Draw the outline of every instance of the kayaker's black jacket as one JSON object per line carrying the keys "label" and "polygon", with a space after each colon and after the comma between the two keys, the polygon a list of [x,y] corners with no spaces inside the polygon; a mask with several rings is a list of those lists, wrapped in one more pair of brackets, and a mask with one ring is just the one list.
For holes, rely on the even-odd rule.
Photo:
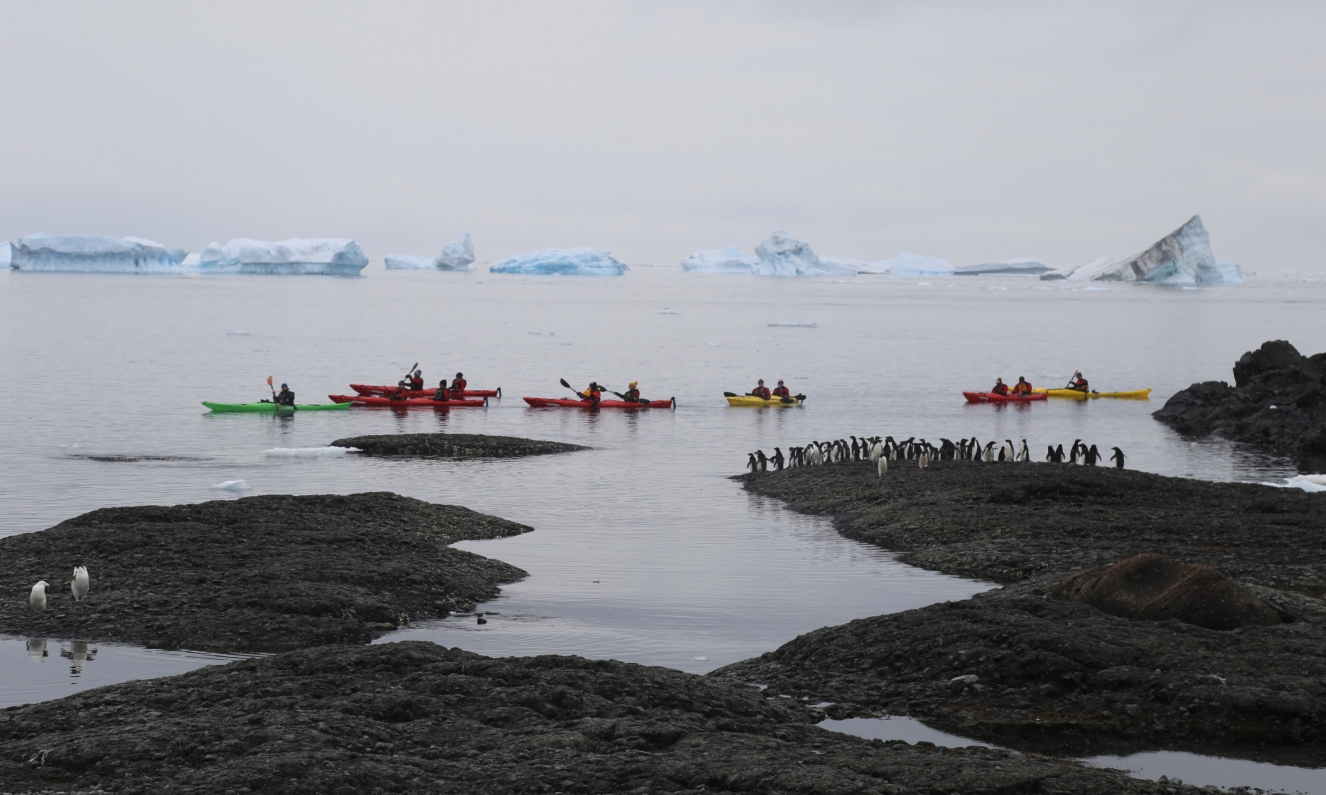
{"label": "kayaker's black jacket", "polygon": [[624,400],[628,402],[634,402],[638,403],[641,402],[640,391],[637,389],[629,389],[623,396]]}
{"label": "kayaker's black jacket", "polygon": [[433,400],[442,401],[449,401],[449,390],[445,388],[437,388],[433,394]]}
{"label": "kayaker's black jacket", "polygon": [[295,406],[295,393],[287,389],[283,389],[277,396],[277,403],[281,405]]}

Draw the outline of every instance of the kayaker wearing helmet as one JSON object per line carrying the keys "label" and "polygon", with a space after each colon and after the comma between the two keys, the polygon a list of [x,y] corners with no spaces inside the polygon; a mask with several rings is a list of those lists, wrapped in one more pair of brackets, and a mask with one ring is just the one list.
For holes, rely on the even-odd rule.
{"label": "kayaker wearing helmet", "polygon": [[771,391],[764,385],[764,381],[760,379],[756,388],[749,393],[750,396],[758,397],[767,400],[771,398]]}
{"label": "kayaker wearing helmet", "polygon": [[451,386],[450,391],[458,398],[463,398],[467,386],[467,382],[464,378],[463,373],[457,372]]}
{"label": "kayaker wearing helmet", "polygon": [[1073,377],[1065,388],[1072,390],[1079,391],[1084,393],[1089,391],[1089,385],[1087,379],[1082,375],[1080,371],[1075,371]]}
{"label": "kayaker wearing helmet", "polygon": [[595,382],[592,382],[585,390],[580,393],[584,401],[597,405],[601,399],[602,387]]}
{"label": "kayaker wearing helmet", "polygon": [[777,385],[772,391],[772,396],[780,398],[790,397],[790,390],[784,385],[784,381],[779,379]]}
{"label": "kayaker wearing helmet", "polygon": [[408,389],[412,391],[423,391],[424,387],[424,381],[421,370],[416,369],[411,375],[407,376],[408,385]]}
{"label": "kayaker wearing helmet", "polygon": [[622,399],[627,402],[633,402],[637,403],[641,402],[640,392],[637,381],[631,381],[628,386],[628,390],[622,395]]}
{"label": "kayaker wearing helmet", "polygon": [[276,403],[280,405],[295,406],[295,393],[289,389],[288,384],[282,382],[280,391],[276,398]]}
{"label": "kayaker wearing helmet", "polygon": [[438,401],[448,401],[450,397],[446,379],[442,379],[439,383],[438,388],[434,391],[432,399]]}
{"label": "kayaker wearing helmet", "polygon": [[1012,389],[1012,394],[1017,395],[1029,395],[1033,392],[1031,384],[1026,381],[1025,377],[1020,376],[1017,384]]}
{"label": "kayaker wearing helmet", "polygon": [[1002,378],[997,378],[995,386],[990,390],[992,394],[999,395],[1009,395],[1009,388],[1002,380]]}

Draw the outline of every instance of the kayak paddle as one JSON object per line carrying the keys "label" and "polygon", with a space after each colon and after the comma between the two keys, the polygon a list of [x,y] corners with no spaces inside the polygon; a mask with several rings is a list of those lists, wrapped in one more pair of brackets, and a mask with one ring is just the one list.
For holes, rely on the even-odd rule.
{"label": "kayak paddle", "polygon": [[273,376],[269,375],[266,381],[271,391],[272,397],[272,402],[276,404],[276,395],[274,390],[273,381]]}

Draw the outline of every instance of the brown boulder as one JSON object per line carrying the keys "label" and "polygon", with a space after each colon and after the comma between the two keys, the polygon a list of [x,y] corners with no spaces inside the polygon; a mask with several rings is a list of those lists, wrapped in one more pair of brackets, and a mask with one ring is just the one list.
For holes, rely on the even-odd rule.
{"label": "brown boulder", "polygon": [[1281,614],[1276,608],[1255,596],[1219,571],[1209,566],[1180,564],[1156,554],[1140,554],[1112,566],[1090,569],[1071,575],[1057,585],[1052,593],[1055,597],[1089,604],[1107,613],[1131,619],[1148,620],[1174,619],[1215,630],[1230,630],[1249,625],[1274,625],[1283,623]]}

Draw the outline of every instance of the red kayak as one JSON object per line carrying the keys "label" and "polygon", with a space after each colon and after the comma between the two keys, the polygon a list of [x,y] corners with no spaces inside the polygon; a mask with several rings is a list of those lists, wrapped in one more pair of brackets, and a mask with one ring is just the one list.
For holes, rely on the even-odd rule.
{"label": "red kayak", "polygon": [[[396,391],[397,387],[393,386],[381,385],[350,384],[351,389],[361,395],[370,396],[387,397]],[[501,388],[494,390],[474,390],[468,389],[463,392],[464,397],[501,397]],[[432,395],[433,388],[422,390],[407,390],[407,394]]]}
{"label": "red kayak", "polygon": [[1047,396],[1044,392],[1025,395],[1001,395],[989,392],[962,392],[968,403],[1018,403],[1047,400]]}
{"label": "red kayak", "polygon": [[525,402],[532,407],[551,407],[594,408],[631,409],[656,408],[676,408],[675,397],[667,400],[656,400],[641,402],[631,402],[616,400],[600,400],[596,405],[587,400],[572,399],[524,397]]}
{"label": "red kayak", "polygon": [[483,407],[487,406],[487,399],[437,401],[430,399],[411,399],[399,400],[383,397],[359,395],[350,396],[342,395],[328,395],[334,403],[349,403],[353,406],[364,407],[419,408]]}

